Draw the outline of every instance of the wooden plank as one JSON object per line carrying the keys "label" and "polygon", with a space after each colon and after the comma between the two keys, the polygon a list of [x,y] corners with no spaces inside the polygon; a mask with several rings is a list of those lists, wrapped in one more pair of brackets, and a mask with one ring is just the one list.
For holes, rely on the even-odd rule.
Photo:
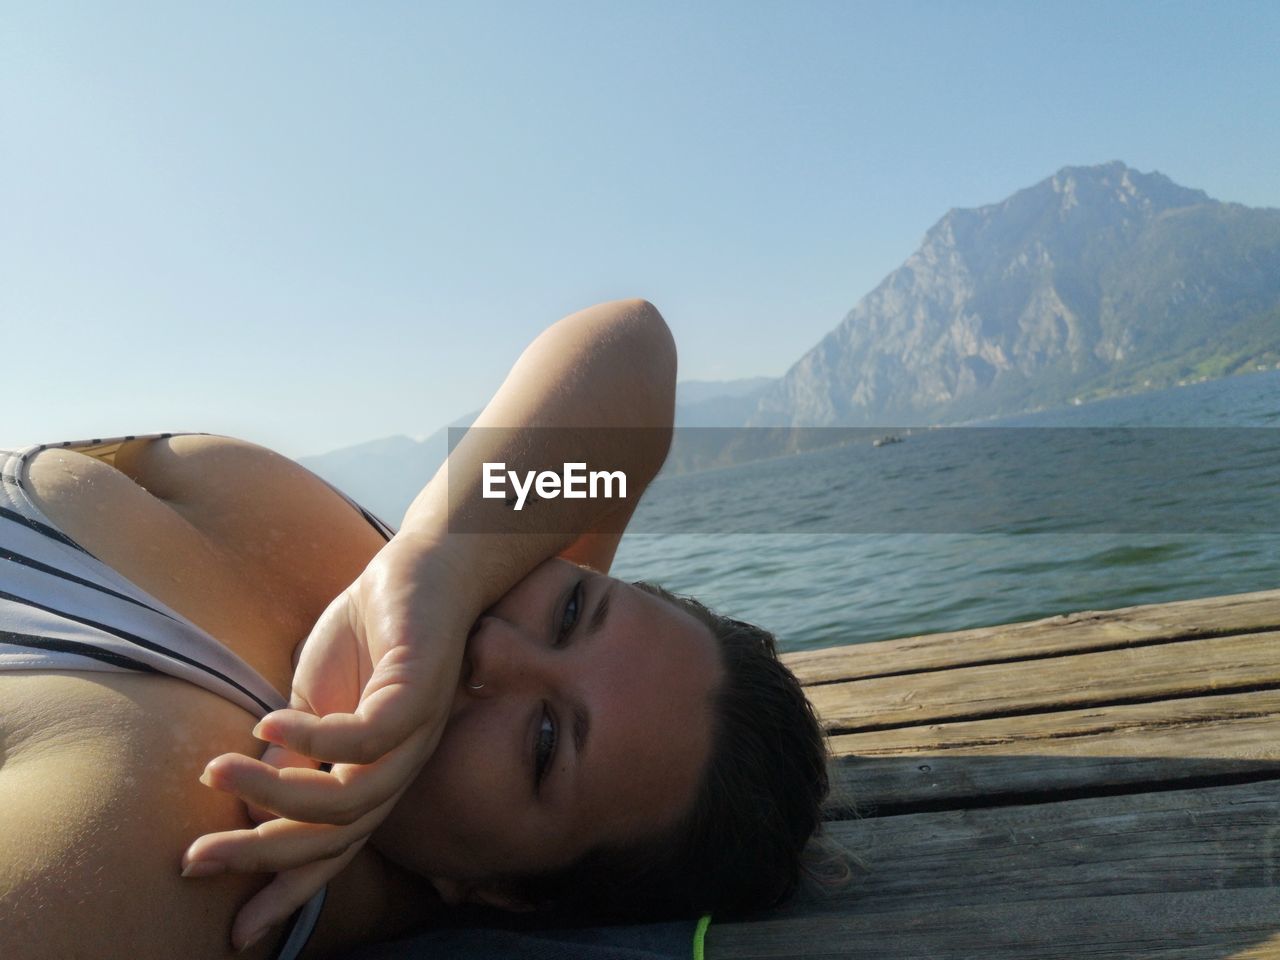
{"label": "wooden plank", "polygon": [[926,725],[834,737],[831,746],[838,755],[830,765],[832,784],[829,812],[855,808],[864,816],[928,805],[953,805],[992,796],[1065,794],[1139,788],[1211,778],[1226,780],[1280,775],[1280,690],[1196,698],[955,723]]}
{"label": "wooden plank", "polygon": [[1274,960],[1280,956],[1280,934],[1276,934],[1263,942],[1251,945],[1233,954],[1231,960]]}
{"label": "wooden plank", "polygon": [[1213,690],[1231,691],[1280,686],[1280,633],[1239,635],[1195,640],[1177,644],[1079,654],[1049,661],[1037,660],[992,664],[916,674],[908,678],[888,677],[812,686],[806,692],[828,728],[836,733],[1019,713],[1061,710],[1119,702],[1189,696]]}
{"label": "wooden plank", "polygon": [[940,810],[994,803],[1037,802],[1114,793],[1271,780],[1280,794],[1280,760],[1265,761],[1210,758],[1171,760],[1166,758],[1026,756],[1002,757],[924,757],[916,758],[877,758],[836,765],[832,772],[832,789],[823,809],[828,818],[892,816],[919,810]]}
{"label": "wooden plank", "polygon": [[[880,756],[919,752],[959,751],[974,755],[1027,752],[1098,753],[1177,756],[1194,752],[1201,755],[1241,757],[1256,748],[1266,757],[1276,756],[1270,745],[1251,745],[1233,749],[1229,733],[1233,721],[1267,720],[1280,711],[1280,690],[1261,690],[1239,694],[1227,694],[1067,710],[1043,714],[1021,714],[979,720],[926,724],[831,737],[833,753]],[[1204,740],[1192,751],[1179,747],[1181,733],[1212,738],[1212,730],[1227,730],[1221,738]]]}
{"label": "wooden plank", "polygon": [[[1275,888],[1280,882],[1280,788],[1275,780],[1230,786],[1079,799],[1061,802],[956,810],[828,823],[829,837],[863,863],[850,884],[821,894],[798,897],[786,908],[785,915],[802,919],[828,913],[924,912],[951,907],[976,907],[1029,900],[1074,899],[1226,889]],[[1280,932],[1280,890],[1273,890],[1272,916]]]}
{"label": "wooden plank", "polygon": [[805,684],[890,675],[1050,655],[1058,656],[1190,637],[1280,630],[1280,589],[1251,593],[1131,607],[1108,611],[1083,611],[1033,621],[786,654],[784,660]]}
{"label": "wooden plank", "polygon": [[927,911],[866,914],[856,911],[811,918],[711,925],[706,940],[709,960],[755,960],[791,958],[810,960],[1105,960],[1276,960],[1280,957],[1280,900],[1274,887],[1052,900],[1025,899],[1013,904],[988,903],[980,909],[942,906]]}

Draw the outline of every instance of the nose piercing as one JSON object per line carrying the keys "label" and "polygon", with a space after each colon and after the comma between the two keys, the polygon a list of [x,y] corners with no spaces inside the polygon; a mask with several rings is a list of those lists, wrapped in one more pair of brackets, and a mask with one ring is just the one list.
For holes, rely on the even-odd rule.
{"label": "nose piercing", "polygon": [[481,690],[484,686],[484,682],[478,683],[468,683],[468,687],[473,690]]}

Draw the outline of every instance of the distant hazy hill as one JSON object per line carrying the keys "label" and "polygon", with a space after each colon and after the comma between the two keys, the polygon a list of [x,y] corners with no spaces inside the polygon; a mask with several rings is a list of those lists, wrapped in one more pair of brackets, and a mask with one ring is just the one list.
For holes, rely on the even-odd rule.
{"label": "distant hazy hill", "polygon": [[408,505],[443,462],[448,452],[448,431],[449,427],[468,426],[476,415],[470,414],[442,427],[421,441],[400,434],[315,456],[297,458],[298,462],[330,482],[387,522],[398,527]]}
{"label": "distant hazy hill", "polygon": [[1280,360],[1280,211],[1220,203],[1157,174],[1142,174],[1118,162],[1092,167],[1069,167],[996,205],[950,211],[928,232],[920,249],[852,309],[841,324],[805,355],[760,400],[749,421],[758,425],[896,424],[946,422],[1083,401],[1134,388],[1166,386],[1181,380],[1216,377]]}
{"label": "distant hazy hill", "polygon": [[741,426],[756,409],[759,397],[776,382],[775,378],[757,377],[726,381],[684,381],[677,384],[675,424],[679,427],[710,427]]}

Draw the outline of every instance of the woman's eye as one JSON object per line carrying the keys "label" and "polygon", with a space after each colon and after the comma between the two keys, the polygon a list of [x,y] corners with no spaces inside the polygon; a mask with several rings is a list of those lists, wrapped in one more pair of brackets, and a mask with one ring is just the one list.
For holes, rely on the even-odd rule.
{"label": "woman's eye", "polygon": [[562,642],[572,630],[580,615],[583,598],[583,586],[581,580],[576,585],[563,610],[561,619],[558,642]]}
{"label": "woman's eye", "polygon": [[540,785],[545,775],[547,768],[554,753],[557,737],[557,731],[553,720],[544,705],[542,721],[535,739],[534,754],[535,786]]}

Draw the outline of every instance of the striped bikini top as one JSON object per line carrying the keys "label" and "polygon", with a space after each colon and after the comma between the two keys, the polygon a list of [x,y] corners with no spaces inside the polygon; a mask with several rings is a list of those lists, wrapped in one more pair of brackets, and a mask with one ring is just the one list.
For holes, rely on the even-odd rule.
{"label": "striped bikini top", "polygon": [[[110,463],[123,443],[137,439],[164,439],[174,434],[155,435],[39,445],[19,451],[0,451],[0,670],[88,670],[157,672],[181,678],[232,701],[257,717],[287,705],[279,693],[246,662],[206,632],[103,563],[61,531],[35,506],[24,488],[25,462],[38,451],[55,447],[69,448]],[[392,529],[343,495],[388,540]]]}

